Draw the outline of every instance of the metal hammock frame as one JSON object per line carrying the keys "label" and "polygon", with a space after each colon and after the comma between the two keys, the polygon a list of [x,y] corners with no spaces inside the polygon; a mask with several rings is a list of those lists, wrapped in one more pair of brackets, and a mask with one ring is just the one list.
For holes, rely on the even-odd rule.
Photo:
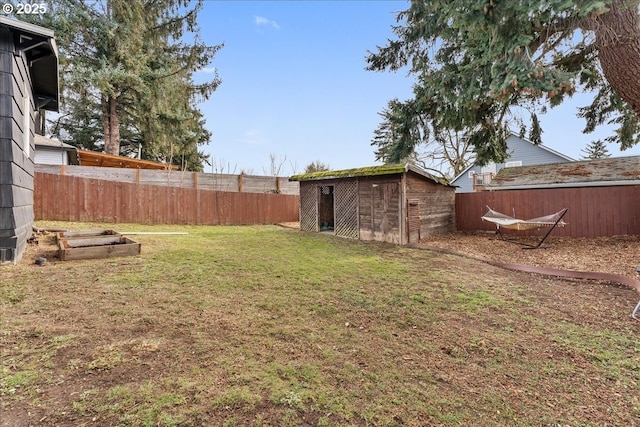
{"label": "metal hammock frame", "polygon": [[[496,232],[502,240],[511,243],[519,244],[523,246],[527,249],[535,249],[540,247],[555,227],[563,227],[567,224],[563,220],[564,216],[569,209],[565,208],[554,214],[527,220],[523,220],[512,217],[491,209],[489,206],[487,206],[488,212],[481,217],[483,221],[487,221],[496,224]],[[507,239],[500,231],[501,227],[520,231],[525,230],[538,229],[549,226],[549,230],[536,245],[529,244],[514,240]]]}

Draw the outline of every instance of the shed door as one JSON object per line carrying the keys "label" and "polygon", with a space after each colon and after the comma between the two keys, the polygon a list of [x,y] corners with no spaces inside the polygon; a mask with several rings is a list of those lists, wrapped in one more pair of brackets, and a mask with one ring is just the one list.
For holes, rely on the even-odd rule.
{"label": "shed door", "polygon": [[318,187],[318,229],[321,231],[331,231],[335,230],[334,185],[322,185]]}
{"label": "shed door", "polygon": [[373,184],[372,217],[372,228],[375,240],[384,241],[392,243],[400,243],[400,183],[385,183]]}
{"label": "shed door", "polygon": [[419,199],[409,199],[407,203],[408,203],[407,213],[408,217],[407,226],[408,224],[408,243],[417,242],[420,240],[420,227],[421,223],[420,218],[420,214]]}

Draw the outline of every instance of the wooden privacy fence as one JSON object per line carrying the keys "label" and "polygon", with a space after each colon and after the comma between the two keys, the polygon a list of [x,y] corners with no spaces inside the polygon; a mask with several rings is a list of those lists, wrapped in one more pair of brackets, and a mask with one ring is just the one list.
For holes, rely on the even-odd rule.
{"label": "wooden privacy fence", "polygon": [[299,194],[299,182],[289,182],[287,177],[264,176],[225,174],[200,173],[185,171],[103,167],[68,165],[53,165],[35,164],[35,171],[46,173],[130,183],[220,191],[291,194],[295,195]]}
{"label": "wooden privacy fence", "polygon": [[640,234],[640,186],[631,185],[627,186],[591,187],[522,190],[489,191],[456,194],[456,228],[461,231],[495,230],[495,224],[481,221],[481,217],[487,210],[487,206],[502,213],[522,219],[529,219],[555,213],[564,208],[569,208],[563,220],[568,223],[566,227],[554,230],[552,235],[578,237],[596,237]]}
{"label": "wooden privacy fence", "polygon": [[271,224],[299,220],[299,196],[293,195],[262,193],[244,193],[128,183],[35,172],[34,209],[35,220],[48,220],[156,224],[246,225],[253,224]]}

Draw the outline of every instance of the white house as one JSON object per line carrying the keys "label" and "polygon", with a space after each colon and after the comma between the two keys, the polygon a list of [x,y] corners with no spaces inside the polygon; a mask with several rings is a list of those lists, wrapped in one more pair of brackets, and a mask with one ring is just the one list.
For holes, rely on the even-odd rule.
{"label": "white house", "polygon": [[512,133],[507,139],[507,147],[508,157],[506,162],[498,164],[494,163],[490,163],[485,166],[480,166],[473,164],[468,167],[461,173],[452,180],[450,184],[457,187],[456,192],[471,192],[482,190],[487,186],[500,170],[506,167],[524,166],[542,164],[570,162],[575,160],[567,156],[541,144],[537,145]]}
{"label": "white house", "polygon": [[35,143],[34,162],[36,164],[55,165],[79,165],[78,153],[76,147],[59,141],[46,138],[36,134],[34,138]]}

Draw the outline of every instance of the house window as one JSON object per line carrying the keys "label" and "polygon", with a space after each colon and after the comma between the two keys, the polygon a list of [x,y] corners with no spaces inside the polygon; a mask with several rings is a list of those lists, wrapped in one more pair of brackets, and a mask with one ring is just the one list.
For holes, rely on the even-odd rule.
{"label": "house window", "polygon": [[473,179],[473,178],[476,173],[476,172],[472,170],[468,172],[468,178]]}
{"label": "house window", "polygon": [[522,166],[522,161],[508,161],[510,162],[506,162],[505,167],[515,167]]}
{"label": "house window", "polygon": [[482,173],[480,174],[475,174],[474,176],[473,185],[474,187],[479,186],[485,186],[489,184],[493,178],[494,174],[490,173]]}

